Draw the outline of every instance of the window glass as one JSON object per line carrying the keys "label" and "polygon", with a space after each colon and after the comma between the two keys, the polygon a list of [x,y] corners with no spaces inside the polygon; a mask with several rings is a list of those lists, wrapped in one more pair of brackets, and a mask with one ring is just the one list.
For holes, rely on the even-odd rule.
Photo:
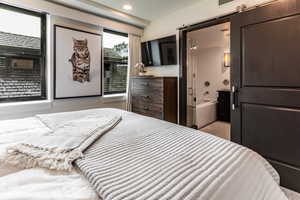
{"label": "window glass", "polygon": [[45,61],[45,28],[45,16],[42,14],[0,4],[0,30],[0,102],[5,102],[46,99],[45,78],[45,69],[44,65]]}
{"label": "window glass", "polygon": [[128,37],[127,35],[114,32],[106,30],[104,30],[103,38],[104,54],[104,95],[123,93],[127,92],[126,91],[127,83],[128,56]]}
{"label": "window glass", "polygon": [[5,32],[15,34],[28,36],[40,38],[41,36],[41,27],[40,29],[41,22],[41,18],[39,17],[30,15],[15,11],[6,9],[4,8],[0,8],[0,18],[3,20],[0,20],[0,29]]}

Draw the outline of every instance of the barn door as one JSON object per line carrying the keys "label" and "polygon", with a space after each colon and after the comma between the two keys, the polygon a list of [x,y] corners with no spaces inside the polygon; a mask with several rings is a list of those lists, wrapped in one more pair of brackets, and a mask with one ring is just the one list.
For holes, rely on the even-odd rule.
{"label": "barn door", "polygon": [[280,0],[274,3],[248,11],[239,14],[233,17],[231,26],[232,38],[232,75],[232,140],[248,147],[259,153],[269,160],[273,166],[277,169],[281,176],[281,184],[297,191],[300,191],[300,0]]}

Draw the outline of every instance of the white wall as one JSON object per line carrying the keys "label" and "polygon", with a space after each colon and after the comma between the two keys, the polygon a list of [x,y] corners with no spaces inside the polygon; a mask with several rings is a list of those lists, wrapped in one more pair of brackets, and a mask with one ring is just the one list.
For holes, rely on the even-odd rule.
{"label": "white wall", "polygon": [[[197,104],[199,104],[206,100],[210,100],[212,101],[217,100],[218,95],[217,91],[223,89],[227,90],[231,89],[229,85],[224,85],[223,82],[225,79],[230,80],[230,68],[224,66],[223,60],[225,48],[223,47],[212,47],[214,48],[202,49],[194,53],[193,58],[197,60],[196,63],[198,63],[196,71],[196,90]],[[207,81],[211,84],[207,88],[204,83]],[[209,92],[209,95],[204,93]]]}
{"label": "white wall", "polygon": [[12,0],[8,1],[0,1],[1,2],[7,2],[24,8],[47,12],[49,14],[47,18],[47,53],[47,66],[46,64],[48,80],[47,79],[48,101],[38,101],[15,103],[6,103],[0,104],[0,120],[33,116],[33,115],[43,113],[60,112],[94,108],[111,107],[125,109],[126,102],[126,96],[114,97],[102,97],[84,98],[64,100],[53,100],[53,24],[59,23],[58,24],[71,26],[76,28],[87,27],[89,31],[97,32],[101,31],[101,27],[105,27],[123,32],[132,33],[137,35],[141,35],[143,31],[135,27],[92,15],[44,1],[40,0]]}
{"label": "white wall", "polygon": [[[188,126],[193,126],[196,122],[196,105],[203,103],[205,101],[216,101],[218,96],[217,91],[222,90],[229,90],[231,85],[224,85],[223,82],[224,79],[230,80],[230,68],[224,66],[223,59],[224,55],[224,51],[228,51],[228,47],[210,47],[196,50],[190,50],[188,58],[188,82],[187,87],[189,92],[187,99],[187,116]],[[207,81],[211,84],[207,88],[204,83]],[[195,103],[194,98],[198,99]],[[195,74],[195,77],[192,75]],[[208,92],[208,94],[205,93]]]}
{"label": "white wall", "polygon": [[[228,14],[235,11],[237,6],[242,5],[240,4],[245,4],[250,7],[254,5],[271,1],[272,0],[236,0],[232,2],[225,4],[221,6],[218,5],[218,0],[200,0],[192,5],[176,11],[176,12],[170,14],[163,17],[161,17],[156,20],[151,22],[149,26],[146,27],[142,40],[145,41],[167,36],[173,34],[177,34],[177,28],[181,27],[185,25],[193,24],[201,22],[210,19],[214,17],[221,16]],[[178,66],[177,64],[177,68],[173,66],[173,71],[168,71],[169,74],[179,73]],[[160,75],[160,69],[165,75],[165,70],[162,66],[161,68],[156,68],[156,75]]]}

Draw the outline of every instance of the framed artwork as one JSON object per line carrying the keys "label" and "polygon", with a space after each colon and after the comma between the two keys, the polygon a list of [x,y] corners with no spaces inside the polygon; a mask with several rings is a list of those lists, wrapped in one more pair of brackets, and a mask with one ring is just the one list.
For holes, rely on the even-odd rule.
{"label": "framed artwork", "polygon": [[58,25],[54,25],[54,98],[57,99],[76,98],[100,96],[102,95],[102,75],[101,71],[102,69],[101,65],[102,59],[101,51],[102,47],[102,35],[94,33],[62,26]]}

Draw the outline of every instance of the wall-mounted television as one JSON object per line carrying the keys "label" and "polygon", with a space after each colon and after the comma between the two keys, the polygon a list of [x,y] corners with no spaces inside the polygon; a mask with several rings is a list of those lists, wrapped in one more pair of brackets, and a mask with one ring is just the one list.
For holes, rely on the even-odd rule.
{"label": "wall-mounted television", "polygon": [[155,40],[144,42],[142,44],[142,62],[143,62],[145,66],[157,66],[172,65],[176,65],[177,63],[177,50],[176,39],[176,35],[172,35],[174,36],[171,36]]}

